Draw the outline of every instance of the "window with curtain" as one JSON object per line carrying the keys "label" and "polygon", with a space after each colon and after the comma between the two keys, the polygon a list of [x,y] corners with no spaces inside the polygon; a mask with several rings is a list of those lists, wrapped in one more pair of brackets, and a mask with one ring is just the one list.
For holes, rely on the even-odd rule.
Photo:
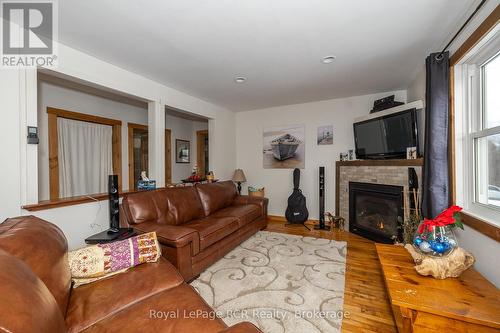
{"label": "window with curtain", "polygon": [[457,203],[463,206],[465,211],[484,219],[493,224],[500,225],[500,96],[500,34],[499,29],[494,29],[492,33],[481,41],[477,47],[473,48],[455,68],[456,142],[456,152],[455,161],[457,168]]}
{"label": "window with curtain", "polygon": [[113,155],[112,144],[113,126],[105,125],[94,123],[74,120],[58,117],[57,122],[58,150],[59,178],[59,193],[60,197],[68,197],[107,192],[108,175],[113,174]]}

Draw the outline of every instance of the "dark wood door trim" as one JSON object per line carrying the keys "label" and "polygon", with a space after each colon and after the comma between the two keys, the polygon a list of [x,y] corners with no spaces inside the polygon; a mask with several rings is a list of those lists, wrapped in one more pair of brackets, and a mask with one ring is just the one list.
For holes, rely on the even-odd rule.
{"label": "dark wood door trim", "polygon": [[205,169],[205,155],[204,151],[205,145],[205,139],[208,135],[208,130],[200,130],[196,132],[197,136],[197,161],[198,171],[200,175],[204,176],[206,175],[202,174]]}
{"label": "dark wood door trim", "polygon": [[166,128],[165,133],[165,184],[168,185],[172,183],[172,149],[171,130]]}
{"label": "dark wood door trim", "polygon": [[139,130],[143,130],[147,131],[148,130],[148,126],[140,124],[132,123],[128,123],[128,156],[129,186],[129,190],[134,190],[135,188],[135,184],[136,180],[134,178],[134,171],[135,167],[134,162],[134,153],[133,136],[134,130],[138,129]]}

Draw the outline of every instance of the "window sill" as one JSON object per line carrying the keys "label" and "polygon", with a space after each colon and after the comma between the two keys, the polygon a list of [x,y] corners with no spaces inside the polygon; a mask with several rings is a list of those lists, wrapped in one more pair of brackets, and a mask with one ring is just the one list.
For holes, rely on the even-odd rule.
{"label": "window sill", "polygon": [[[37,211],[45,210],[62,207],[82,204],[92,202],[108,200],[108,194],[106,193],[97,194],[80,196],[41,201],[36,204],[32,204],[21,206],[22,209],[32,212]],[[142,190],[128,190],[120,193],[120,197],[122,197],[132,193],[142,192]]]}
{"label": "window sill", "polygon": [[470,227],[483,234],[489,237],[498,242],[500,242],[500,228],[481,219],[475,216],[469,214],[463,211],[461,214],[464,223]]}

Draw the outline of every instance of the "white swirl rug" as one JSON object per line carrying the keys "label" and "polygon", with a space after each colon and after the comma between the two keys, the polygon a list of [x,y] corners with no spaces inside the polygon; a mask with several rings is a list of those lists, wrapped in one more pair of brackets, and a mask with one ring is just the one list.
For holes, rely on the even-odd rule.
{"label": "white swirl rug", "polygon": [[265,333],[320,332],[340,332],[342,315],[345,275],[346,242],[290,235],[264,231],[260,231],[206,270],[191,284],[229,326],[242,321],[251,321]]}

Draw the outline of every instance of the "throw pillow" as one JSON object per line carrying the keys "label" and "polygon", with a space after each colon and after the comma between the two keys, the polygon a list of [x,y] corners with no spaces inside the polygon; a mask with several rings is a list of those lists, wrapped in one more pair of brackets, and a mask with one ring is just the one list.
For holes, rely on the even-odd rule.
{"label": "throw pillow", "polygon": [[68,252],[68,257],[74,288],[92,282],[123,272],[130,268],[146,262],[157,262],[161,255],[161,250],[155,232],[150,232],[119,241],[108,243],[94,245]]}

